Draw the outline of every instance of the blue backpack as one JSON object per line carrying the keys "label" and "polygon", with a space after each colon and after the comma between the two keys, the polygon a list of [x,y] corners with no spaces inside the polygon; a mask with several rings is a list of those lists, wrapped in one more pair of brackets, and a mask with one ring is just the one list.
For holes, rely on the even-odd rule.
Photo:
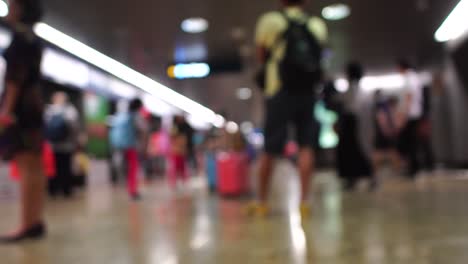
{"label": "blue backpack", "polygon": [[110,133],[110,138],[111,144],[114,148],[119,149],[127,149],[136,146],[136,130],[134,122],[134,118],[132,114],[128,113],[121,113],[116,116],[113,122],[112,127]]}
{"label": "blue backpack", "polygon": [[45,125],[45,134],[47,139],[52,143],[59,143],[65,141],[68,137],[70,133],[70,129],[67,121],[65,118],[63,113],[57,113],[53,115],[52,115]]}

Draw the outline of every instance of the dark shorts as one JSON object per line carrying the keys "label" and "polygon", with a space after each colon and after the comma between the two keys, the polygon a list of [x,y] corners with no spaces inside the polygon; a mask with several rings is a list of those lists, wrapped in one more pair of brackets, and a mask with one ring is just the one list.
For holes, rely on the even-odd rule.
{"label": "dark shorts", "polygon": [[289,126],[293,126],[295,130],[295,137],[299,146],[303,148],[309,147],[314,148],[316,140],[318,127],[314,114],[315,98],[314,94],[292,94],[281,90],[278,94],[271,98],[267,99],[266,104],[266,113],[264,133],[265,137],[265,152],[272,155],[282,155],[288,139]]}

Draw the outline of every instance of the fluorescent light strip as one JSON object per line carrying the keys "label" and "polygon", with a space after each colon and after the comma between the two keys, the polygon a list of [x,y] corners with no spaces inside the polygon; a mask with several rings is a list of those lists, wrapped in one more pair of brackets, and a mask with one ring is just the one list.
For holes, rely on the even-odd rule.
{"label": "fluorescent light strip", "polygon": [[463,35],[468,29],[468,20],[467,16],[468,12],[468,0],[461,0],[449,15],[440,27],[435,34],[435,39],[439,42],[444,42],[448,41],[453,40]]}
{"label": "fluorescent light strip", "polygon": [[37,23],[34,29],[37,35],[47,41],[65,50],[95,66],[133,85],[190,114],[198,116],[209,123],[213,123],[216,119],[216,113],[200,104],[186,97],[159,83],[140,73],[117,61],[78,41],[67,35],[44,23]]}
{"label": "fluorescent light strip", "polygon": [[[363,78],[360,83],[362,89],[366,92],[371,92],[377,89],[389,90],[403,88],[405,81],[403,76],[397,73],[392,74],[375,76],[367,76]],[[346,92],[349,87],[349,81],[343,78],[338,78],[335,82],[336,89],[340,92]]]}

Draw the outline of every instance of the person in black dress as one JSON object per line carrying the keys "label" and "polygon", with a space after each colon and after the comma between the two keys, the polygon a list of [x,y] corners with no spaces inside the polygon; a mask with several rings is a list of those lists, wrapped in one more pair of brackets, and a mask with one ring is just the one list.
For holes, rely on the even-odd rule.
{"label": "person in black dress", "polygon": [[42,57],[42,43],[33,32],[33,25],[39,21],[43,12],[38,0],[11,0],[9,4],[9,14],[6,19],[12,31],[12,42],[9,48],[3,54],[7,64],[5,83],[5,90],[0,102],[0,124],[3,131],[13,127],[16,131],[10,141],[9,156],[17,162],[20,173],[22,177],[20,186],[21,200],[21,218],[18,229],[8,236],[0,237],[0,243],[12,243],[22,241],[26,239],[38,239],[45,236],[45,226],[43,222],[43,210],[45,186],[45,179],[41,157],[43,138],[42,134],[43,116],[43,107],[41,91],[39,86],[40,78],[40,65]]}
{"label": "person in black dress", "polygon": [[363,68],[358,62],[353,62],[348,65],[346,70],[349,83],[349,87],[347,91],[339,95],[339,117],[338,126],[339,142],[336,153],[337,157],[337,170],[340,177],[344,182],[345,190],[349,191],[353,190],[361,177],[370,177],[371,181],[370,189],[374,190],[377,186],[377,181],[375,177],[372,165],[364,149],[359,136],[360,132],[359,107],[360,81],[363,76]]}

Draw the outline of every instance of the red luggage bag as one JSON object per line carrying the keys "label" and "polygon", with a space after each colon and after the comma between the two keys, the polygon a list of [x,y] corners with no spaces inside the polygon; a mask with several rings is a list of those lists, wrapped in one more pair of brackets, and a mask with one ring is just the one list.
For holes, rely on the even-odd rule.
{"label": "red luggage bag", "polygon": [[225,152],[219,154],[217,159],[218,167],[218,190],[221,195],[230,196],[237,196],[245,194],[248,190],[248,176],[249,172],[248,165],[248,158],[245,153]]}

